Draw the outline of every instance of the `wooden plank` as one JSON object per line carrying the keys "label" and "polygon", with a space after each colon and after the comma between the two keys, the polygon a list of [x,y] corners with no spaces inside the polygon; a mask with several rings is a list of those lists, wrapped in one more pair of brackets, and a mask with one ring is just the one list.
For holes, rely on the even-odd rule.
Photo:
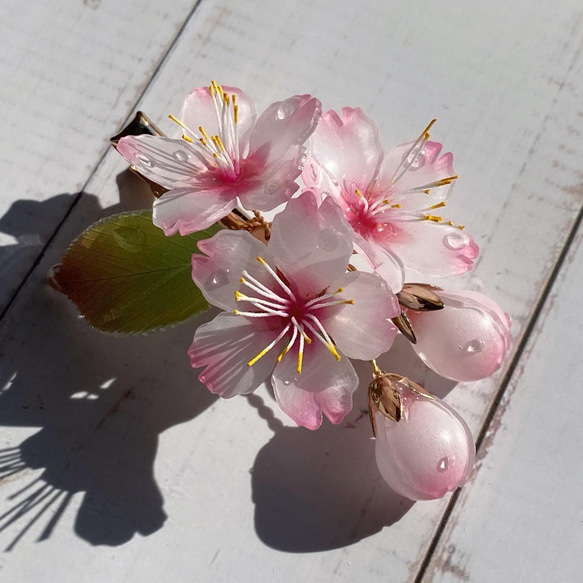
{"label": "wooden plank", "polygon": [[478,459],[478,470],[460,497],[423,581],[440,582],[469,581],[477,583],[495,581],[539,583],[550,581],[577,582],[581,580],[580,552],[583,545],[580,448],[583,432],[581,421],[583,410],[580,393],[583,364],[581,357],[581,338],[583,334],[583,321],[576,308],[583,283],[583,229],[579,229],[578,237],[566,259],[566,264],[536,327],[490,427]]}
{"label": "wooden plank", "polygon": [[131,0],[120,2],[113,0],[61,0],[21,2],[17,0],[4,0],[0,25],[0,99],[2,106],[0,112],[3,140],[0,168],[3,189],[0,201],[0,313],[73,202],[75,195],[82,189],[107,146],[107,139],[125,119],[186,19],[196,4],[196,0],[178,0],[171,5],[161,0]]}
{"label": "wooden plank", "polygon": [[[194,323],[148,338],[116,339],[89,331],[57,295],[43,285],[43,275],[76,233],[101,214],[100,208],[129,202],[133,183],[120,174],[126,166],[113,153],[105,158],[73,213],[0,326],[1,367],[0,421],[17,429],[3,430],[1,440],[32,468],[1,485],[7,512],[32,491],[17,493],[34,479],[74,496],[59,516],[59,499],[23,534],[26,527],[48,498],[0,531],[0,543],[8,546],[23,532],[12,553],[0,558],[7,579],[33,580],[48,574],[61,581],[155,581],[171,573],[174,580],[253,581],[313,579],[410,581],[415,577],[448,500],[411,505],[390,493],[377,477],[362,396],[346,424],[312,433],[290,426],[263,389],[258,400],[213,401],[195,380],[184,356]],[[328,108],[359,104],[379,120],[386,144],[409,140],[433,115],[440,119],[434,136],[456,153],[461,180],[450,212],[474,234],[485,252],[473,275],[447,285],[483,289],[501,303],[514,319],[513,337],[520,339],[582,202],[575,186],[582,145],[569,138],[580,124],[581,13],[575,0],[538,4],[535,11],[528,2],[375,3],[341,4],[325,0],[280,5],[275,13],[267,0],[232,3],[206,0],[186,28],[173,53],[138,106],[157,120],[179,109],[182,95],[211,78],[243,87],[261,106],[295,92],[316,92]],[[478,431],[505,370],[491,380],[461,385],[446,397]],[[401,344],[382,364],[396,372],[408,374],[441,395],[453,387],[414,363],[409,348]],[[19,446],[24,426],[40,429]],[[39,546],[31,543],[42,534],[51,535]]]}

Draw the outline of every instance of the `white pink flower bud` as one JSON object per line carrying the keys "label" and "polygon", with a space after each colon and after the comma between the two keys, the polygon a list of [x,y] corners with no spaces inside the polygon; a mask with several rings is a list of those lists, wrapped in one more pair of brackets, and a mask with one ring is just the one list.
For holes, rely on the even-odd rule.
{"label": "white pink flower bud", "polygon": [[475,459],[475,446],[470,430],[464,421],[453,409],[440,399],[420,395],[414,392],[403,382],[396,381],[393,386],[399,391],[402,402],[402,417],[398,422],[387,418],[380,411],[375,412],[376,434],[375,450],[377,466],[385,482],[399,494],[413,500],[429,500],[443,497],[446,493],[460,487],[465,482],[473,467]]}
{"label": "white pink flower bud", "polygon": [[494,373],[500,366],[510,343],[510,319],[496,303],[485,295],[476,292],[463,290],[454,292],[437,291],[445,306],[442,310],[424,312],[408,310],[407,315],[413,327],[418,342],[413,347],[425,364],[442,376],[459,381],[473,381],[485,378]]}

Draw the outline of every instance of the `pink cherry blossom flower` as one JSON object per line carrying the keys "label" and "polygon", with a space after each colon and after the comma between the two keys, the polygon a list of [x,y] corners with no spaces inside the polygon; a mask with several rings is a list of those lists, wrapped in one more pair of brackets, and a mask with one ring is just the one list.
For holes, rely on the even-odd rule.
{"label": "pink cherry blossom flower", "polygon": [[402,418],[397,422],[389,419],[379,412],[375,413],[376,434],[375,450],[377,465],[382,476],[389,486],[398,493],[412,500],[429,500],[443,497],[448,491],[452,491],[464,484],[474,466],[475,454],[475,447],[472,435],[467,425],[457,412],[443,401],[435,397],[429,398],[415,393],[404,382],[395,382],[395,387],[399,391],[403,405]]}
{"label": "pink cherry blossom flower", "polygon": [[477,292],[461,290],[453,292],[441,291],[437,292],[445,307],[441,310],[424,312],[408,310],[407,315],[411,322],[418,341],[413,347],[424,363],[442,376],[459,381],[475,381],[488,377],[499,368],[510,345],[510,318],[493,300]]}
{"label": "pink cherry blossom flower", "polygon": [[462,232],[463,228],[443,219],[438,209],[444,206],[454,180],[453,157],[450,152],[440,156],[441,144],[429,141],[428,127],[416,141],[393,148],[385,156],[380,143],[378,125],[358,108],[343,108],[341,116],[332,110],[325,113],[311,139],[311,153],[302,176],[305,185],[319,194],[332,197],[340,206],[353,229],[355,249],[361,253],[396,292],[401,289],[403,282],[403,265],[427,276],[443,277],[471,270],[479,249],[471,237]]}
{"label": "pink cherry blossom flower", "polygon": [[249,209],[268,211],[287,201],[298,188],[295,180],[301,173],[305,157],[304,143],[317,125],[321,112],[320,101],[308,95],[298,95],[272,105],[257,119],[254,104],[240,89],[220,86],[214,83],[210,87],[197,88],[185,100],[179,120],[171,116],[183,129],[183,140],[149,135],[125,137],[118,142],[118,151],[144,176],[170,190],[154,202],[153,221],[169,236],[179,232],[184,235],[207,228],[224,217],[239,204]]}
{"label": "pink cherry blossom flower", "polygon": [[352,408],[352,395],[359,382],[349,358],[370,360],[388,351],[397,332],[390,319],[399,313],[398,301],[385,282],[375,274],[346,271],[352,251],[352,230],[332,200],[325,200],[318,209],[316,197],[309,191],[288,203],[286,209],[274,218],[271,237],[267,246],[245,232],[223,230],[210,239],[199,242],[199,248],[205,255],[194,254],[192,261],[192,278],[210,304],[226,310],[209,323],[198,327],[189,353],[193,367],[205,367],[198,378],[213,392],[227,398],[253,391],[271,376],[275,397],[281,409],[299,425],[315,430],[321,425],[323,413],[332,423],[339,423]]}

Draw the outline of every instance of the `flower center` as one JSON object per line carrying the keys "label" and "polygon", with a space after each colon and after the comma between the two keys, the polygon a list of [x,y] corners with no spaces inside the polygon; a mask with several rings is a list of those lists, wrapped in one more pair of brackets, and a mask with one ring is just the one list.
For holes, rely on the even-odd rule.
{"label": "flower center", "polygon": [[236,94],[227,94],[220,85],[213,81],[209,87],[209,92],[214,104],[219,129],[218,134],[209,136],[203,126],[198,126],[198,133],[187,126],[173,115],[169,115],[170,119],[179,125],[185,132],[181,137],[202,155],[209,167],[221,172],[223,178],[234,180],[238,177],[241,169],[241,164],[239,148],[238,121],[239,108]]}
{"label": "flower center", "polygon": [[297,372],[301,374],[305,344],[310,344],[314,338],[321,342],[335,357],[338,362],[341,357],[323,324],[321,310],[328,307],[346,304],[354,304],[354,300],[340,299],[335,297],[342,292],[343,287],[331,293],[324,292],[310,299],[302,299],[297,296],[279,274],[260,257],[256,257],[259,262],[269,274],[274,285],[269,287],[250,275],[247,271],[243,271],[240,282],[254,292],[255,298],[237,291],[235,293],[236,300],[247,302],[257,309],[257,311],[244,311],[234,310],[234,314],[252,318],[272,318],[277,317],[281,319],[282,328],[274,340],[253,358],[248,362],[248,366],[252,366],[280,342],[285,337],[290,339],[277,357],[278,363],[298,342],[298,349]]}

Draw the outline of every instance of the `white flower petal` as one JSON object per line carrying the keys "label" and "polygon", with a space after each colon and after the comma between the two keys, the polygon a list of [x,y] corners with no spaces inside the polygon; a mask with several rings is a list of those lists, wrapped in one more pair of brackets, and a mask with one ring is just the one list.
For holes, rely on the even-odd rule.
{"label": "white flower petal", "polygon": [[323,413],[332,423],[338,424],[352,408],[352,395],[358,386],[358,377],[350,361],[344,357],[339,361],[319,342],[315,340],[311,344],[306,345],[301,373],[297,373],[297,348],[290,351],[276,366],[273,376],[274,393],[279,406],[298,425],[314,430],[321,425]]}
{"label": "white flower petal", "polygon": [[227,314],[221,314],[212,321],[199,327],[195,334],[193,342],[188,352],[193,368],[206,367],[199,375],[200,381],[206,385],[210,391],[227,398],[253,391],[267,378],[274,368],[275,357],[269,354],[248,367],[248,363],[277,336],[279,330],[262,329],[254,322],[243,317]]}
{"label": "white flower petal", "polygon": [[312,297],[325,289],[346,270],[352,251],[352,229],[344,218],[341,209],[330,199],[326,199],[318,209],[315,194],[308,191],[303,193],[299,198],[291,200],[284,211],[274,218],[269,246],[277,266],[293,284],[302,297]]}
{"label": "white flower petal", "polygon": [[275,287],[273,279],[257,259],[258,255],[273,267],[273,261],[271,254],[266,246],[247,232],[238,231],[222,230],[211,238],[199,242],[198,247],[205,255],[193,254],[192,261],[192,273],[193,281],[202,292],[206,300],[213,305],[228,311],[232,311],[238,307],[242,312],[247,308],[235,300],[235,291],[245,289],[240,280],[244,271],[248,272],[252,277],[270,288]]}

